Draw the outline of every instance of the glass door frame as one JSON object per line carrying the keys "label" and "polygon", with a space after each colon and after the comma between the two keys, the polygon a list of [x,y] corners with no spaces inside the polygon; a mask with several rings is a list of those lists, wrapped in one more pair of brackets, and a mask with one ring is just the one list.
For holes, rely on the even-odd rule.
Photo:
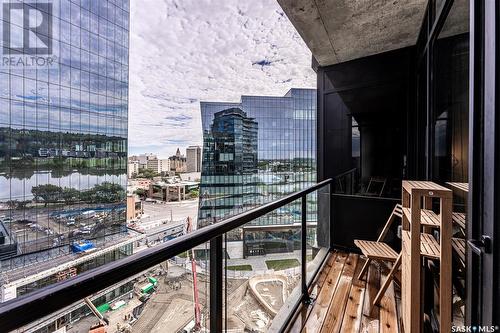
{"label": "glass door frame", "polygon": [[[467,210],[467,241],[466,308],[465,325],[500,325],[500,242],[495,243],[494,239],[500,240],[500,117],[495,117],[500,102],[496,97],[500,87],[500,3],[495,0],[470,0],[469,65],[469,159],[468,176],[469,188]],[[418,135],[414,143],[423,146],[415,156],[419,177],[424,177],[430,180],[434,179],[433,163],[435,136],[432,119],[434,109],[435,61],[434,46],[454,3],[454,0],[429,0],[417,44],[416,77],[420,76],[426,81],[424,90],[416,84],[417,103],[423,106],[419,113],[424,120],[416,123]],[[438,1],[441,8],[436,8]]]}
{"label": "glass door frame", "polygon": [[469,139],[469,183],[468,206],[467,285],[466,321],[467,325],[496,326],[495,332],[500,324],[500,243],[493,240],[500,240],[500,225],[499,221],[500,203],[500,118],[496,117],[499,104],[497,97],[499,90],[500,53],[499,49],[500,39],[499,25],[500,13],[500,4],[495,0],[470,0],[470,46]]}

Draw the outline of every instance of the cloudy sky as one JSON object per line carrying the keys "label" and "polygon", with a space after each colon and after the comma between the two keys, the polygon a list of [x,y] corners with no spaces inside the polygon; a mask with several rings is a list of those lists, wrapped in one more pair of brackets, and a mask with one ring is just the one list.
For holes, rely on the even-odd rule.
{"label": "cloudy sky", "polygon": [[290,88],[315,88],[315,74],[311,68],[311,54],[298,34],[275,0],[132,0],[131,5],[130,44],[129,136],[129,154],[152,152],[164,158],[172,155],[179,146],[182,150],[189,145],[202,143],[201,121],[199,101],[239,101],[240,95],[283,95]]}

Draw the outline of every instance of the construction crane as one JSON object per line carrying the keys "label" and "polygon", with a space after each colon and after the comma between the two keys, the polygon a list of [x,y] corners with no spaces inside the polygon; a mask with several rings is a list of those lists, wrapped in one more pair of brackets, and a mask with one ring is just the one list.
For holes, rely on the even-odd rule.
{"label": "construction crane", "polygon": [[[193,295],[194,303],[195,325],[192,331],[197,332],[201,330],[201,313],[199,299],[198,289],[197,285],[197,281],[196,262],[194,252],[194,248],[192,248],[191,251],[188,251],[189,255],[189,258],[191,262],[193,278]],[[191,218],[188,216],[186,220],[186,234],[192,232],[193,227]]]}

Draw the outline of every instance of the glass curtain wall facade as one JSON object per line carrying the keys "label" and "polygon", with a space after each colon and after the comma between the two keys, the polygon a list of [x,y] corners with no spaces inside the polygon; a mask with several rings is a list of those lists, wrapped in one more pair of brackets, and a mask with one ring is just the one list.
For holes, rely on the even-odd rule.
{"label": "glass curtain wall facade", "polygon": [[[240,103],[201,102],[201,110],[204,141],[200,193],[199,227],[206,226],[302,189],[315,183],[316,179],[316,89],[291,89],[284,97],[251,96],[242,96]],[[242,148],[234,147],[234,153],[224,154],[230,139],[221,145],[217,138],[220,121],[217,116],[235,109],[240,111],[249,119],[256,123],[252,130],[256,130],[256,141],[246,144],[244,140],[238,143]],[[300,223],[300,207],[291,207],[253,222],[254,225],[283,225]],[[313,199],[309,211],[309,219],[315,219],[316,203]],[[231,136],[236,135],[237,129],[226,125],[225,131],[231,132]],[[220,169],[221,165],[226,164],[230,161],[233,169]],[[250,149],[245,159],[237,154],[245,155],[246,149]],[[257,156],[256,165],[253,164],[253,153]],[[237,240],[243,235],[233,235]],[[254,134],[245,137],[251,139]]]}
{"label": "glass curtain wall facade", "polygon": [[[80,0],[76,1],[60,0],[52,2],[51,29],[55,63],[48,68],[12,67],[0,66],[0,270],[6,271],[24,267],[30,273],[30,265],[38,270],[43,263],[55,257],[74,254],[76,249],[70,245],[83,240],[88,241],[97,249],[102,249],[110,242],[115,243],[128,235],[125,221],[127,166],[128,72],[129,0]],[[36,1],[23,3],[24,10],[37,7]]]}

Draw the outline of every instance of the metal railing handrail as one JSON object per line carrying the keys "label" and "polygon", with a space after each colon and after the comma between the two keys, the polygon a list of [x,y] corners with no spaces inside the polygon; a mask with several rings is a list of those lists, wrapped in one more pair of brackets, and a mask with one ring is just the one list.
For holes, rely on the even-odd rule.
{"label": "metal railing handrail", "polygon": [[5,332],[14,330],[51,314],[61,309],[81,301],[85,298],[131,276],[141,273],[173,257],[194,247],[217,238],[230,231],[267,214],[281,207],[301,198],[331,183],[333,179],[327,179],[315,185],[271,202],[195,231],[189,234],[178,237],[167,242],[141,251],[124,258],[82,273],[72,278],[54,284],[15,299],[0,304],[0,331]]}

